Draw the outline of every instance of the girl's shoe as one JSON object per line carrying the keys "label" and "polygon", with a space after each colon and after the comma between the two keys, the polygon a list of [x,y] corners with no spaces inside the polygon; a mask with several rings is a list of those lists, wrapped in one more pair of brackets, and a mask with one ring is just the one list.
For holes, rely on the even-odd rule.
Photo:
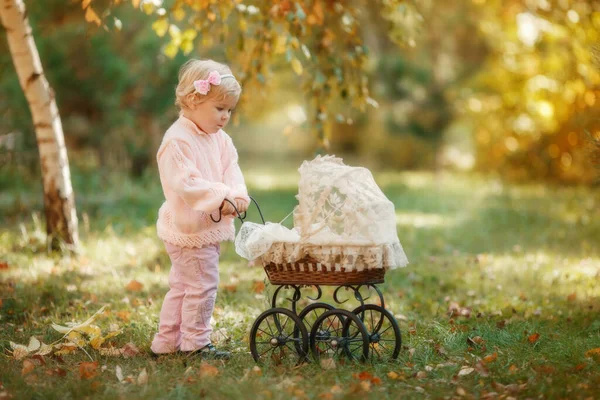
{"label": "girl's shoe", "polygon": [[199,356],[204,359],[229,359],[231,355],[229,351],[217,350],[210,342],[209,344],[200,349],[189,352],[181,352],[190,356]]}

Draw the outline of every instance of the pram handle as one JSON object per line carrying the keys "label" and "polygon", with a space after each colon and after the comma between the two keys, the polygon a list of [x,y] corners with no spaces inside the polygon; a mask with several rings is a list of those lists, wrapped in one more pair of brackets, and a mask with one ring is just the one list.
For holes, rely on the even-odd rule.
{"label": "pram handle", "polygon": [[[226,201],[230,203],[234,209],[237,215],[237,219],[238,217],[242,223],[243,223],[246,218],[247,214],[245,210],[242,217],[238,211],[236,206],[233,202],[228,199],[224,199],[224,201]],[[261,218],[263,226],[265,222],[263,215],[259,206],[257,202],[253,197],[249,196],[251,200],[256,206]],[[211,220],[216,223],[220,222],[222,218],[222,211],[223,210],[219,209],[219,216],[218,220],[215,220],[212,215],[212,212],[210,215]]]}

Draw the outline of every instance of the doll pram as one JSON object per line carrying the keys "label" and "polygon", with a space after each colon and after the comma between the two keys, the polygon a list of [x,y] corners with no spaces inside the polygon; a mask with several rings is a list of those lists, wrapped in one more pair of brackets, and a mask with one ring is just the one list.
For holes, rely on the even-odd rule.
{"label": "doll pram", "polygon": [[[368,169],[345,166],[339,158],[319,157],[302,165],[298,196],[299,204],[294,210],[294,229],[288,230],[279,224],[266,223],[256,202],[263,224],[244,222],[236,239],[236,252],[263,267],[271,284],[277,285],[271,300],[271,308],[258,316],[250,331],[250,349],[255,362],[293,365],[309,360],[309,347],[312,359],[327,364],[351,361],[396,360],[401,348],[401,332],[393,314],[386,310],[383,294],[375,284],[383,283],[387,270],[407,265],[406,257],[397,237],[393,204],[381,193]],[[341,289],[349,290],[359,304],[350,311],[319,301],[323,294],[321,286],[334,286],[333,299],[338,306],[347,301],[339,298]],[[292,290],[290,309],[281,307],[277,303],[278,294],[287,290]],[[303,299],[302,289],[315,288],[317,296]],[[375,304],[365,303],[371,297],[364,294],[366,290],[376,292]],[[298,305],[309,299],[309,304],[298,310]]]}

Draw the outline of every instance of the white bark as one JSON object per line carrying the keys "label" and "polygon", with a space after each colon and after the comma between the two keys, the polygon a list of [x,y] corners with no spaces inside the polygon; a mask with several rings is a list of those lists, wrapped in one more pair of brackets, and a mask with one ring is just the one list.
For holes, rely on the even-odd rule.
{"label": "white bark", "polygon": [[44,75],[42,66],[34,40],[23,0],[0,0],[0,19],[6,32],[10,50],[20,84],[28,101],[34,124],[40,159],[44,192],[44,203],[48,235],[54,244],[58,238],[75,247],[78,243],[77,219],[67,154],[65,146],[62,126],[53,91]]}

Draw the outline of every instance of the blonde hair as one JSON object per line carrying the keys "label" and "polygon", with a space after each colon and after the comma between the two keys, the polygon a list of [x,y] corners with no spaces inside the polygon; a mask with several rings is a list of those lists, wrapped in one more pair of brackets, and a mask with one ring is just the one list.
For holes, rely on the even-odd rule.
{"label": "blonde hair", "polygon": [[223,78],[219,86],[211,85],[210,91],[205,95],[198,93],[194,86],[194,81],[202,79],[207,79],[211,71],[216,71],[221,75],[232,74],[231,69],[225,65],[212,60],[203,60],[191,59],[181,66],[179,73],[179,80],[176,89],[176,99],[175,104],[181,109],[188,108],[192,108],[191,106],[200,104],[210,99],[216,99],[218,102],[228,97],[239,98],[242,88],[235,78]]}

